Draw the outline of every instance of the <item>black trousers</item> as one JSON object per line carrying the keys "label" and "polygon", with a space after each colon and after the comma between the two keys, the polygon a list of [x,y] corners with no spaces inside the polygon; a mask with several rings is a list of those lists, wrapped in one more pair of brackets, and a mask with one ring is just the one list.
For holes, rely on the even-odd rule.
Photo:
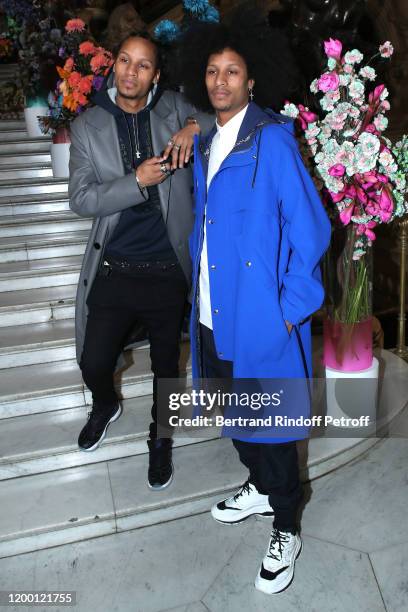
{"label": "black trousers", "polygon": [[[302,486],[299,477],[298,459],[296,442],[276,443],[271,444],[250,442],[233,439],[232,441],[239,455],[240,461],[248,468],[250,481],[254,484],[259,492],[269,496],[269,501],[275,512],[274,525],[277,529],[295,531],[297,527],[297,516],[300,502],[303,496]],[[203,373],[205,378],[232,378],[233,372],[233,362],[219,359],[215,348],[213,331],[204,326],[200,325],[201,337]]]}
{"label": "black trousers", "polygon": [[157,382],[159,378],[175,378],[179,376],[180,337],[186,303],[187,283],[179,265],[151,265],[145,269],[126,271],[115,267],[102,269],[96,276],[87,300],[89,312],[87,322],[84,346],[80,365],[84,381],[92,393],[93,400],[100,410],[110,406],[118,400],[114,385],[114,372],[118,357],[122,350],[129,335],[136,324],[141,324],[147,329],[150,345],[151,368],[154,376],[153,389],[152,422],[150,426],[150,438],[157,438]]}

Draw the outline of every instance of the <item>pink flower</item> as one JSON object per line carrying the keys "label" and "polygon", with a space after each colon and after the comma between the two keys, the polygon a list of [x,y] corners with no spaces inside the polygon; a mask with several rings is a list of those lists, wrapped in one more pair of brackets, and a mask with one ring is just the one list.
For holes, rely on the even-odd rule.
{"label": "pink flower", "polygon": [[339,86],[340,83],[338,74],[334,72],[326,72],[319,78],[318,83],[318,90],[325,92],[336,90]]}
{"label": "pink flower", "polygon": [[365,234],[368,239],[372,241],[373,241],[377,238],[372,230],[377,224],[376,222],[372,220],[373,221],[369,221],[365,224],[359,224],[357,228],[357,235],[361,235]]}
{"label": "pink flower", "polygon": [[353,201],[352,203],[342,210],[339,215],[340,219],[343,224],[344,225],[348,225],[350,222],[351,218],[353,215],[355,205]]}
{"label": "pink flower", "polygon": [[342,44],[340,40],[330,38],[328,41],[324,41],[324,46],[325,52],[327,56],[335,59],[338,60],[340,59],[342,50]]}
{"label": "pink flower", "polygon": [[392,45],[390,41],[387,41],[379,47],[380,54],[383,58],[387,58],[391,57],[394,51],[393,45]]}
{"label": "pink flower", "polygon": [[79,50],[80,54],[84,55],[88,55],[92,54],[95,50],[95,48],[94,44],[90,41],[85,41],[79,45]]}
{"label": "pink flower", "polygon": [[108,60],[106,56],[102,53],[99,53],[93,57],[90,62],[90,65],[93,72],[96,73],[103,67],[104,67],[108,64]]}
{"label": "pink flower", "polygon": [[63,70],[68,71],[66,72],[71,72],[74,65],[74,59],[71,57],[69,57],[66,61],[64,65]]}
{"label": "pink flower", "polygon": [[67,32],[82,31],[85,29],[85,24],[83,20],[79,19],[71,19],[66,23],[65,28]]}
{"label": "pink flower", "polygon": [[341,177],[344,175],[345,171],[345,166],[342,164],[335,164],[329,168],[329,175],[335,177]]}
{"label": "pink flower", "polygon": [[309,110],[309,109],[301,104],[298,105],[299,114],[297,118],[297,120],[300,124],[302,130],[306,130],[308,126],[308,124],[313,122],[317,120],[317,115]]}
{"label": "pink flower", "polygon": [[381,95],[385,88],[384,84],[380,84],[375,88],[373,92],[370,93],[368,98],[369,100],[370,105],[372,105],[379,101]]}

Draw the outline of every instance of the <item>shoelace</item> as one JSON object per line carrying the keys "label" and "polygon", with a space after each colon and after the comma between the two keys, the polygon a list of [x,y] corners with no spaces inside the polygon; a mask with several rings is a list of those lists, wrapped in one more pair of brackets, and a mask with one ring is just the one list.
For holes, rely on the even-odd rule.
{"label": "shoelace", "polygon": [[240,490],[233,496],[234,501],[237,501],[241,495],[242,496],[244,493],[249,494],[250,494],[250,483],[248,479],[242,486]]}
{"label": "shoelace", "polygon": [[[283,532],[277,529],[273,529],[271,536],[271,541],[269,547],[269,551],[267,556],[278,561],[280,561],[282,557],[283,545],[289,541],[289,533]],[[276,544],[278,544],[278,554],[272,552]]]}

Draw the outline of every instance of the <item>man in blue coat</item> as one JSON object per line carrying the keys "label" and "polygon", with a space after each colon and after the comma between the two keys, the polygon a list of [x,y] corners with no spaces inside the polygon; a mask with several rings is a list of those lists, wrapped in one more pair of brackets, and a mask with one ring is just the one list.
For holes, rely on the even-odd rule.
{"label": "man in blue coat", "polygon": [[[253,54],[258,43],[243,32],[239,33],[220,25],[203,27],[204,37],[195,32],[196,45],[205,51],[205,83],[208,100],[216,114],[216,125],[205,138],[195,139],[195,224],[190,243],[193,265],[193,300],[191,322],[191,345],[194,377],[237,379],[308,379],[311,369],[311,314],[321,306],[324,294],[319,265],[330,239],[330,224],[313,183],[301,159],[291,123],[287,118],[262,109],[251,99],[267,87],[273,90],[274,82],[265,83],[267,75],[258,70]],[[266,553],[255,581],[256,588],[267,593],[277,593],[288,587],[293,578],[295,561],[300,553],[302,544],[298,531],[297,514],[302,492],[299,476],[296,440],[306,436],[303,430],[288,437],[265,439],[232,439],[241,461],[249,470],[248,480],[233,496],[216,504],[210,512],[217,521],[228,524],[237,523],[255,514],[274,516],[273,529]],[[186,95],[198,85],[189,86],[187,74]],[[307,414],[308,406],[298,409]]]}

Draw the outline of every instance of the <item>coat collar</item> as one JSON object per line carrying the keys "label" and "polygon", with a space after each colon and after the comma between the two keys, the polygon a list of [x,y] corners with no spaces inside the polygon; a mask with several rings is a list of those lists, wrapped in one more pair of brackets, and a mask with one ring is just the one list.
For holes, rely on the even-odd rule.
{"label": "coat collar", "polygon": [[[253,141],[257,131],[266,125],[271,123],[280,124],[288,124],[291,120],[284,116],[276,113],[270,109],[262,110],[255,102],[250,102],[241,125],[236,142],[230,154],[241,152],[248,150],[252,147]],[[212,141],[217,130],[215,124],[211,131],[204,137],[199,139],[199,148],[206,173],[208,169],[208,162],[210,154],[211,146]]]}

